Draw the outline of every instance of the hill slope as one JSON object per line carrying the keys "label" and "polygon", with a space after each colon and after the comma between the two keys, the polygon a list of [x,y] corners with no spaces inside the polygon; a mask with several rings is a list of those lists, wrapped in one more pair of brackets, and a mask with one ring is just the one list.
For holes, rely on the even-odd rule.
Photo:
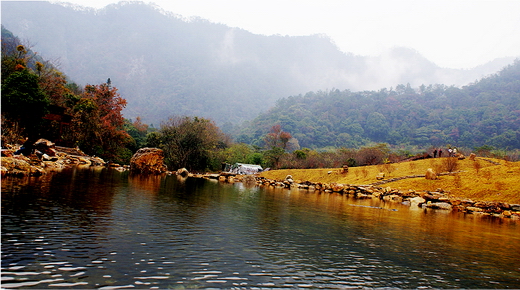
{"label": "hill slope", "polygon": [[[520,204],[520,188],[517,177],[520,173],[520,162],[506,162],[502,160],[493,159],[494,164],[487,161],[491,159],[477,158],[475,162],[468,159],[457,161],[459,173],[441,176],[436,180],[428,180],[423,177],[415,178],[407,178],[385,184],[380,186],[393,188],[405,191],[411,189],[419,191],[436,191],[440,189],[450,192],[450,195],[460,198],[467,198],[480,201],[503,202],[515,204]],[[348,174],[340,174],[337,168],[330,173],[331,169],[292,169],[274,170],[261,173],[263,177],[276,180],[283,180],[290,174],[294,180],[315,182],[360,185],[372,184],[378,181],[375,177],[381,172],[385,173],[387,179],[417,175],[424,175],[428,168],[432,168],[438,172],[443,172],[443,164],[447,158],[434,158],[422,160],[390,164],[356,167],[350,167]]]}
{"label": "hill slope", "polygon": [[262,138],[274,124],[280,124],[283,130],[292,134],[298,140],[300,147],[315,148],[330,146],[353,148],[371,142],[383,142],[396,145],[410,144],[423,147],[450,145],[471,148],[478,146],[490,145],[497,148],[520,149],[520,60],[514,63],[498,73],[473,84],[460,88],[437,85],[423,86],[416,90],[408,86],[400,85],[394,90],[388,90],[356,92],[335,90],[324,92],[312,92],[279,100],[274,108],[258,117],[242,130],[239,141],[261,145]]}
{"label": "hill slope", "polygon": [[81,85],[103,82],[110,78],[123,97],[129,101],[124,113],[127,118],[142,117],[144,122],[157,124],[173,114],[197,115],[215,120],[220,124],[230,121],[234,123],[251,119],[274,104],[279,98],[313,90],[337,88],[355,90],[376,89],[393,86],[400,83],[409,83],[413,86],[434,83],[443,83],[461,85],[493,72],[511,61],[511,59],[498,60],[495,64],[467,71],[441,69],[410,49],[395,49],[379,57],[369,58],[341,52],[327,37],[317,35],[296,37],[255,35],[244,30],[210,22],[200,19],[183,19],[179,16],[166,13],[151,5],[137,2],[129,2],[112,5],[100,10],[89,10],[45,2],[5,1],[2,5],[2,24],[16,35],[34,44],[33,50],[37,51],[48,59],[56,59],[62,71],[66,71],[71,79]]}

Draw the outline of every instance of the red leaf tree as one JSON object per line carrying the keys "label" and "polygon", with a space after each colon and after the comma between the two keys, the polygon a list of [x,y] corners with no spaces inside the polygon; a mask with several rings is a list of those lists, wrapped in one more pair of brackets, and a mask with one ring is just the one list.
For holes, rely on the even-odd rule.
{"label": "red leaf tree", "polygon": [[116,88],[105,83],[98,85],[87,85],[79,101],[76,102],[73,126],[73,132],[76,136],[77,143],[86,153],[98,155],[108,160],[112,160],[118,156],[119,152],[131,138],[124,129],[124,119],[121,112],[126,105],[126,100],[120,97]]}
{"label": "red leaf tree", "polygon": [[286,132],[282,131],[281,127],[279,124],[272,126],[269,133],[265,136],[264,140],[268,148],[278,148],[287,149],[287,146],[289,141],[292,137],[292,135],[288,132]]}

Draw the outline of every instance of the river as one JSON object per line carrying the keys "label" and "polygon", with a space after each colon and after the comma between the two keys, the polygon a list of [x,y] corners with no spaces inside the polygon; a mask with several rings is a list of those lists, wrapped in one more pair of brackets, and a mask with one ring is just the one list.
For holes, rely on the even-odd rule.
{"label": "river", "polygon": [[180,179],[176,176],[135,176],[108,169],[73,169],[37,178],[16,178],[6,177],[2,179],[2,250],[1,275],[3,288],[100,288],[104,289],[227,288],[333,288],[360,287],[433,288],[520,288],[520,222],[505,219],[414,208],[396,203],[384,203],[378,200],[357,200],[346,195],[313,192],[302,190],[248,186],[241,183],[227,184],[196,178]]}

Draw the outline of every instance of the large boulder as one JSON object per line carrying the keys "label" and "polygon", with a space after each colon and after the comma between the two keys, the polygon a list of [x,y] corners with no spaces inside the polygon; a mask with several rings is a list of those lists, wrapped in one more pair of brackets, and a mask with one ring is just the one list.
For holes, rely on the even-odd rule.
{"label": "large boulder", "polygon": [[40,139],[33,144],[34,148],[38,150],[42,153],[52,157],[52,156],[56,156],[55,143],[45,139]]}
{"label": "large boulder", "polygon": [[135,173],[148,174],[160,174],[167,171],[167,167],[164,163],[164,154],[163,150],[156,148],[141,148],[135,153],[131,159],[130,164],[130,170]]}
{"label": "large boulder", "polygon": [[189,175],[189,171],[185,168],[181,168],[176,171],[176,175],[178,175],[184,177],[188,177]]}

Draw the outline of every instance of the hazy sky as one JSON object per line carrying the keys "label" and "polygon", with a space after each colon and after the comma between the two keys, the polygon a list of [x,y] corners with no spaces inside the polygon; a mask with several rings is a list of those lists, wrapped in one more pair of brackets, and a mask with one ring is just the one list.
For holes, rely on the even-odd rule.
{"label": "hazy sky", "polygon": [[[394,46],[402,46],[412,48],[439,66],[453,68],[470,68],[504,56],[520,56],[520,0],[409,0],[405,1],[393,0],[243,0],[161,0],[151,1],[145,0],[144,3],[154,3],[165,10],[185,17],[196,16],[233,27],[238,27],[257,34],[306,35],[319,33],[328,35],[342,51],[349,52],[360,55],[377,55]],[[100,8],[119,0],[71,0],[63,1],[89,7]]]}

